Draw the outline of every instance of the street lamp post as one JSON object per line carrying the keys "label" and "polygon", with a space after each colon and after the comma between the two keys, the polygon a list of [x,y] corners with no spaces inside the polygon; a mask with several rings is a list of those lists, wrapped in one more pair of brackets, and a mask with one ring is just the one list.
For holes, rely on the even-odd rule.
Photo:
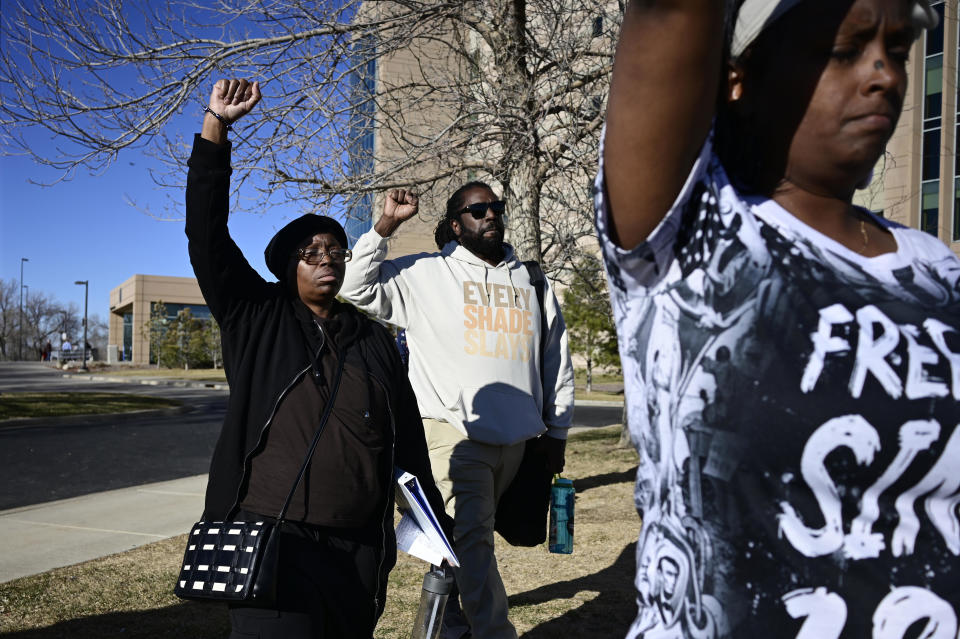
{"label": "street lamp post", "polygon": [[[24,284],[21,291],[25,300],[29,303],[29,285]],[[21,356],[21,360],[22,362],[22,358]]]}
{"label": "street lamp post", "polygon": [[86,352],[87,342],[87,315],[88,293],[88,280],[84,280],[82,281],[75,281],[75,285],[83,285],[85,288],[84,311],[83,338],[83,342],[81,346],[82,360],[82,370],[87,371],[87,356]]}
{"label": "street lamp post", "polygon": [[23,359],[23,341],[22,337],[23,309],[23,291],[24,287],[23,280],[23,268],[24,262],[30,261],[27,259],[29,258],[21,257],[20,272],[20,297],[18,333],[18,358],[21,362]]}

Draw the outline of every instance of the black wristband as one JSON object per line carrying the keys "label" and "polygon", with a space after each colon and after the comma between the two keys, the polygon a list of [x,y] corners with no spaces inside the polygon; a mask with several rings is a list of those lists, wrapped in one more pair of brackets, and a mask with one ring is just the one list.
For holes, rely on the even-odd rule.
{"label": "black wristband", "polygon": [[212,114],[216,118],[224,125],[226,130],[228,131],[232,130],[232,124],[228,123],[226,119],[222,116],[211,109],[207,106],[204,106],[204,112]]}

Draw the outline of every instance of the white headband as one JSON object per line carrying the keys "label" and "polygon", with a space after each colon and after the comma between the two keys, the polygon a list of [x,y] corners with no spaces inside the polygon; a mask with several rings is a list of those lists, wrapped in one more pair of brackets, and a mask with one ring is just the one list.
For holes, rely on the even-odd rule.
{"label": "white headband", "polygon": [[[768,27],[790,9],[797,5],[802,0],[745,0],[739,11],[731,45],[731,57],[738,58],[754,40]],[[938,23],[938,15],[929,5],[929,0],[915,0],[913,12],[914,23],[917,35],[924,29],[931,29],[936,27]]]}

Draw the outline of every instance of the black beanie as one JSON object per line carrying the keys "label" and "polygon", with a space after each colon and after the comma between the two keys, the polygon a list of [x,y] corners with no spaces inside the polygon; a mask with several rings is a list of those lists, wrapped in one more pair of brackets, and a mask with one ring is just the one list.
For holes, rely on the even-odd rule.
{"label": "black beanie", "polygon": [[317,234],[328,233],[333,235],[344,249],[348,248],[346,234],[341,224],[336,220],[326,216],[314,214],[306,214],[287,224],[275,234],[268,244],[264,253],[265,261],[269,270],[281,281],[286,279],[289,260],[300,243]]}

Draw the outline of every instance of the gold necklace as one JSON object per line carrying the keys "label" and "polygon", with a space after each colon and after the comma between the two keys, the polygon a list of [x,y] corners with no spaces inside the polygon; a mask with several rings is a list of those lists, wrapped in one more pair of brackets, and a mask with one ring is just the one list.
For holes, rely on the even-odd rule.
{"label": "gold necklace", "polygon": [[859,252],[861,254],[865,254],[869,241],[868,235],[866,229],[865,221],[861,217],[860,222],[860,230],[863,240],[863,245]]}

